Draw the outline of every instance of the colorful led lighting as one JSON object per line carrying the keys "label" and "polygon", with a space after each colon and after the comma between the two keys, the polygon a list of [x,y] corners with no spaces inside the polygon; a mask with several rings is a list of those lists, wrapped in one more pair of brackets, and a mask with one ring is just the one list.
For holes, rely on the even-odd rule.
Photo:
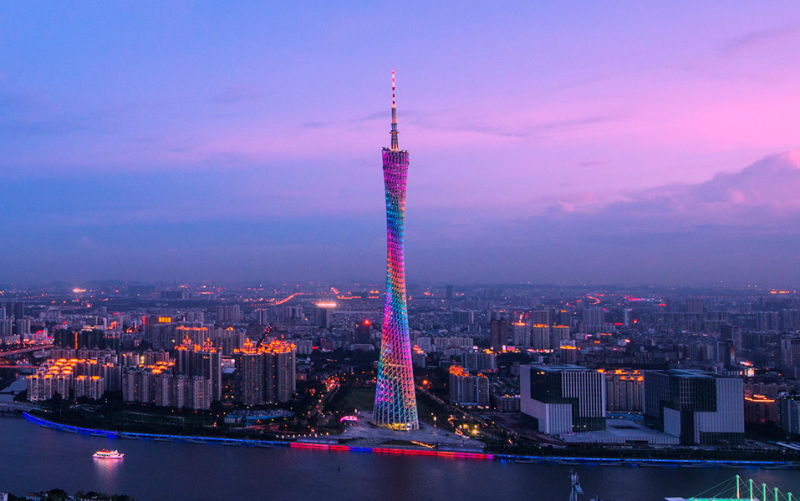
{"label": "colorful led lighting", "polygon": [[[404,220],[409,152],[399,149],[396,116],[396,108],[393,97],[391,139],[391,148],[383,148],[382,153],[387,219],[387,275],[382,337],[374,412],[374,422],[379,426],[406,431],[419,429],[418,417],[413,378],[404,269]],[[393,96],[394,92],[394,75],[393,71]]]}

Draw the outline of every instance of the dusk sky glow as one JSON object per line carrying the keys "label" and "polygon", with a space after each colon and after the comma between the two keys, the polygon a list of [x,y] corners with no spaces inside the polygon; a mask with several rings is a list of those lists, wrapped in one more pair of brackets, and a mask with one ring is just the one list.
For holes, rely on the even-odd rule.
{"label": "dusk sky glow", "polygon": [[365,2],[84,3],[42,2],[0,3],[0,264],[0,282],[109,279],[150,280],[383,281],[386,233],[381,148],[389,144],[392,68],[396,69],[400,148],[410,150],[406,226],[406,271],[409,282],[655,283],[795,286],[800,280],[800,3],[710,2],[495,3]]}

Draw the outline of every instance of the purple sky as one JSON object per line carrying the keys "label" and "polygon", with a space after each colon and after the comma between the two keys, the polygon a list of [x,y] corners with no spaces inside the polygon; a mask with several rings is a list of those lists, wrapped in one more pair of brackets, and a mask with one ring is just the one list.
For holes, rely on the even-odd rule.
{"label": "purple sky", "polygon": [[384,272],[385,234],[380,148],[389,144],[390,69],[397,69],[400,144],[411,151],[406,235],[408,279],[412,281],[456,282],[725,283],[792,286],[800,282],[800,153],[800,49],[800,3],[710,2],[614,2],[535,5],[531,2],[386,3],[326,2],[265,6],[263,2],[188,3],[59,2],[0,2],[0,281],[120,279],[338,280],[381,281]]}

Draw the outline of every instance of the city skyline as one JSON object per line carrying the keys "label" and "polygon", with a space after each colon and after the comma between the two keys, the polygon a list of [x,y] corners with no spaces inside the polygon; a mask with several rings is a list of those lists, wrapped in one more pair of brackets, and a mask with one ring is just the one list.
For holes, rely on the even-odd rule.
{"label": "city skyline", "polygon": [[380,9],[347,6],[279,9],[250,4],[222,11],[217,7],[164,6],[154,10],[110,5],[80,8],[3,5],[0,67],[1,223],[9,236],[0,253],[0,281],[159,280],[380,281],[382,256],[380,198],[369,151],[380,139],[381,75],[392,65],[403,71],[407,141],[414,146],[419,176],[408,216],[409,268],[419,281],[467,283],[579,283],[762,284],[792,286],[800,281],[792,250],[800,243],[796,204],[800,184],[795,85],[800,39],[794,3],[779,4],[769,13],[745,6],[733,10],[721,2],[707,4],[698,16],[686,7],[663,4],[632,9],[616,4],[573,11],[566,7],[513,5],[498,10],[468,3],[456,11],[439,6],[404,6],[396,12],[397,20],[411,27],[388,38],[378,32]]}
{"label": "city skyline", "polygon": [[526,2],[275,2],[241,1],[236,3],[0,2],[0,418],[0,452],[9,468],[0,485],[0,501],[35,500],[210,500],[351,498],[458,499],[619,499],[686,501],[792,500],[800,485],[800,169],[800,3],[783,0],[769,4],[622,2],[569,4]]}

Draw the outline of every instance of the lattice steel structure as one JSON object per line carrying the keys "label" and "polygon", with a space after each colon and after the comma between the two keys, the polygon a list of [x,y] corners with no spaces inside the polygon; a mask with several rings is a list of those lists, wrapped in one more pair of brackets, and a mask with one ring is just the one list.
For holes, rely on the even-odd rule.
{"label": "lattice steel structure", "polygon": [[411,355],[404,269],[404,219],[409,151],[399,149],[396,111],[394,70],[392,76],[392,114],[391,147],[382,149],[383,167],[387,216],[387,279],[382,338],[374,412],[374,424],[397,430],[409,431],[419,429]]}

